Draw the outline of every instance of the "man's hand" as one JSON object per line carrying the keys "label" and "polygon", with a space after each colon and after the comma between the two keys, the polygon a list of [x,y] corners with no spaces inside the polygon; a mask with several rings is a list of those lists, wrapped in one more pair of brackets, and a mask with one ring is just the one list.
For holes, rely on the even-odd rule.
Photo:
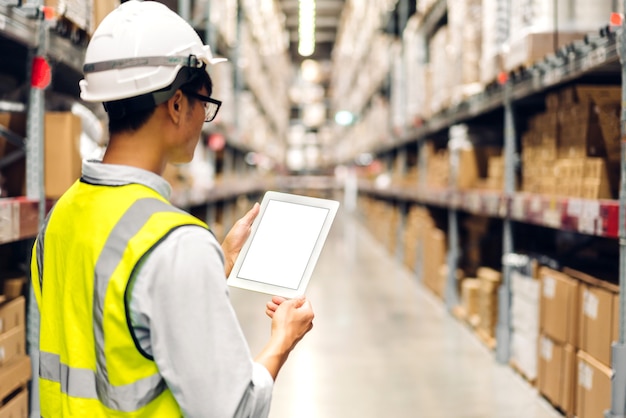
{"label": "man's hand", "polygon": [[247,238],[250,235],[252,223],[258,214],[261,206],[256,202],[252,209],[246,213],[243,217],[236,222],[226,236],[222,244],[225,260],[225,271],[226,277],[228,277],[234,265],[236,259]]}
{"label": "man's hand", "polygon": [[258,363],[263,364],[275,380],[279,371],[287,359],[289,354],[300,340],[312,329],[313,325],[314,313],[310,303],[306,298],[302,297],[294,299],[286,299],[278,296],[274,296],[271,301],[266,304],[266,314],[272,319],[270,340],[263,350],[255,359]]}

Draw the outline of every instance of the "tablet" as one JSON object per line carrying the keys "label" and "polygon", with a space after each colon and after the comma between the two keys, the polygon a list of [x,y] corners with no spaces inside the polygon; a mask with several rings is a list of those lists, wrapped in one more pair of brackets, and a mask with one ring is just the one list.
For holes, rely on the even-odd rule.
{"label": "tablet", "polygon": [[290,298],[304,295],[305,291],[334,219],[339,206],[337,201],[283,193],[268,190],[261,201],[260,211],[251,228],[251,233],[238,256],[227,281],[229,286]]}

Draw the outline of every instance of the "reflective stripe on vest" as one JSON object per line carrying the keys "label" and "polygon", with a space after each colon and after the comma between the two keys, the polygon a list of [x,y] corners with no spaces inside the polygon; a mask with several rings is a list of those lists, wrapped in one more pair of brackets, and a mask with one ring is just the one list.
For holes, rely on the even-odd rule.
{"label": "reflective stripe on vest", "polygon": [[[109,381],[104,346],[103,320],[104,310],[104,300],[110,279],[121,260],[130,240],[142,229],[151,216],[159,212],[172,212],[185,213],[158,199],[152,198],[142,198],[132,204],[113,228],[96,262],[94,288],[93,314],[96,354],[96,370],[70,367],[62,363],[58,354],[44,352],[40,352],[40,377],[61,384],[61,391],[70,396],[89,399],[98,399],[109,409],[125,412],[132,412],[145,406],[158,397],[167,387],[161,375],[156,374],[127,385],[113,386]],[[37,248],[37,258],[41,288],[43,293],[42,273],[43,261],[43,228]]]}

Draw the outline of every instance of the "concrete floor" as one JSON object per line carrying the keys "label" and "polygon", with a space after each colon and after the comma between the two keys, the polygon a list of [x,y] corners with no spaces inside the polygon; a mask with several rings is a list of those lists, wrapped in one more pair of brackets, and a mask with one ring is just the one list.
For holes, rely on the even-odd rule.
{"label": "concrete floor", "polygon": [[[340,212],[336,220],[307,291],[316,313],[314,328],[300,343],[279,375],[274,390],[271,418],[414,418],[547,418],[562,417],[538,395],[537,391],[508,367],[497,363],[493,352],[487,349],[474,335],[470,329],[449,314],[441,301],[420,285],[411,272],[391,257],[354,216]],[[232,288],[231,297],[254,355],[266,342],[269,333],[269,319],[264,316],[264,306],[269,296]]]}

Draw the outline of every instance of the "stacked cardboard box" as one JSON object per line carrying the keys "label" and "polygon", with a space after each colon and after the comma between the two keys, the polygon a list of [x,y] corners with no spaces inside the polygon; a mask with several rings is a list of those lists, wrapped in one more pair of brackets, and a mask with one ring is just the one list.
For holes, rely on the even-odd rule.
{"label": "stacked cardboard box", "polygon": [[428,151],[427,162],[426,183],[428,188],[438,189],[449,187],[450,163],[449,160],[449,155],[447,149],[441,149],[436,151],[432,148]]}
{"label": "stacked cardboard box", "polygon": [[[80,118],[70,112],[46,112],[44,122],[44,143],[45,153],[44,184],[46,197],[56,199],[80,177],[81,173],[80,137],[82,130]],[[21,196],[25,194],[25,164],[23,158],[2,169],[5,179],[2,192],[5,197]],[[24,113],[0,113],[0,124],[19,136],[25,136],[26,130],[26,118]],[[17,150],[15,146],[7,141],[4,137],[0,136],[0,157]]]}
{"label": "stacked cardboard box", "polygon": [[486,190],[504,190],[504,157],[501,155],[497,155],[488,157],[488,169],[486,181],[484,182]]}
{"label": "stacked cardboard box", "polygon": [[576,354],[578,338],[579,282],[566,274],[542,266],[539,274],[541,279],[540,310],[540,326],[541,334],[539,344],[538,385],[539,391],[554,405],[560,408],[567,414],[573,414],[575,405]]}
{"label": "stacked cardboard box", "polygon": [[28,393],[25,387],[31,377],[31,370],[29,357],[25,353],[25,300],[22,296],[0,304],[0,416],[15,417],[26,417],[28,410]]}
{"label": "stacked cardboard box", "polygon": [[409,269],[414,270],[421,269],[421,262],[417,261],[422,259],[421,254],[423,250],[424,239],[425,231],[433,227],[434,222],[427,209],[423,207],[415,205],[409,209],[403,234],[404,250],[404,263]]}
{"label": "stacked cardboard box", "polygon": [[445,292],[445,288],[446,282],[442,278],[440,271],[442,265],[445,265],[447,248],[445,232],[433,226],[425,228],[424,232],[423,249],[423,283],[439,297],[443,299]]}
{"label": "stacked cardboard box", "polygon": [[579,281],[579,298],[578,321],[579,325],[578,340],[578,372],[576,398],[576,415],[580,418],[589,418],[600,416],[610,407],[611,367],[612,363],[611,348],[612,343],[618,340],[619,324],[619,285],[600,280],[575,270],[565,268],[564,271]]}
{"label": "stacked cardboard box", "polygon": [[511,308],[512,329],[511,346],[511,363],[529,382],[534,382],[537,377],[537,350],[539,338],[539,307],[540,281],[536,278],[525,275],[517,271],[513,271],[511,278],[512,299]]}
{"label": "stacked cardboard box", "polygon": [[546,112],[537,115],[530,120],[529,129],[522,137],[523,180],[522,190],[534,193],[579,197],[591,199],[608,199],[616,196],[619,179],[619,166],[620,144],[618,108],[621,97],[621,87],[576,85],[546,95]]}
{"label": "stacked cardboard box", "polygon": [[498,318],[498,291],[501,281],[501,273],[493,269],[485,267],[480,267],[477,271],[477,277],[479,281],[479,322],[477,328],[477,335],[491,348],[495,347],[495,330]]}
{"label": "stacked cardboard box", "polygon": [[461,283],[461,303],[460,316],[466,320],[472,327],[477,327],[480,321],[480,291],[481,287],[479,279],[473,278],[464,278]]}
{"label": "stacked cardboard box", "polygon": [[396,249],[400,220],[400,213],[396,205],[392,202],[370,198],[362,205],[367,225],[373,236],[387,248],[390,253],[394,253]]}
{"label": "stacked cardboard box", "polygon": [[468,216],[463,222],[464,239],[462,244],[463,250],[462,267],[467,275],[474,277],[476,276],[478,268],[484,263],[485,255],[483,248],[484,240],[488,233],[491,222],[490,218],[483,216]]}

